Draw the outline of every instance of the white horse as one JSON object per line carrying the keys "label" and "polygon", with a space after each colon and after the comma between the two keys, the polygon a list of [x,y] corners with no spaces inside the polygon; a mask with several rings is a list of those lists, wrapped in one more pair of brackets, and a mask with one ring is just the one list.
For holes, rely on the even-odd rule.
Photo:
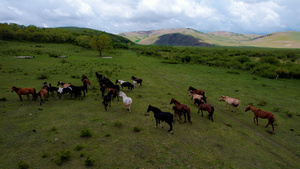
{"label": "white horse", "polygon": [[227,110],[227,106],[229,103],[230,110],[232,111],[231,106],[232,104],[235,108],[236,106],[236,111],[234,111],[238,113],[238,107],[241,101],[237,99],[229,97],[230,96],[224,96],[222,95],[219,101],[225,101],[226,103],[226,109],[224,110]]}
{"label": "white horse", "polygon": [[127,81],[120,80],[116,80],[116,83],[120,83],[121,86],[122,84],[123,83]]}
{"label": "white horse", "polygon": [[127,108],[129,112],[131,112],[130,107],[132,103],[132,99],[129,97],[127,97],[125,93],[121,91],[119,95],[119,96],[123,98],[123,108]]}

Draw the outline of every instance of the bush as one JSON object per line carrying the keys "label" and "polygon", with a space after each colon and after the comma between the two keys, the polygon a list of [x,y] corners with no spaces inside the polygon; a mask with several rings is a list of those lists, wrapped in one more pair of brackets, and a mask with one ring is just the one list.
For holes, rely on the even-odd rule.
{"label": "bush", "polygon": [[57,153],[58,157],[55,161],[56,164],[59,165],[63,165],[61,164],[69,160],[71,156],[71,153],[72,152],[63,150]]}
{"label": "bush", "polygon": [[82,128],[80,137],[91,137],[92,135],[89,129],[83,129]]}
{"label": "bush", "polygon": [[85,147],[79,144],[74,148],[74,150],[79,151],[83,149]]}
{"label": "bush", "polygon": [[270,56],[265,56],[267,57],[262,57],[260,58],[260,62],[264,63],[268,63],[272,65],[279,65],[280,63],[280,61],[274,57]]}
{"label": "bush", "polygon": [[120,128],[121,128],[122,125],[121,122],[117,121],[115,123],[114,121],[114,126]]}
{"label": "bush", "polygon": [[48,76],[44,74],[42,74],[38,77],[36,78],[39,80],[49,79],[48,78]]}
{"label": "bush", "polygon": [[259,100],[259,103],[256,105],[260,106],[264,106],[267,105],[267,101],[263,99]]}
{"label": "bush", "polygon": [[29,165],[25,162],[21,160],[20,162],[19,160],[18,167],[20,169],[28,169],[29,167]]}
{"label": "bush", "polygon": [[138,132],[142,131],[141,130],[139,127],[135,126],[133,129],[133,131]]}
{"label": "bush", "polygon": [[93,166],[95,161],[96,160],[91,160],[88,156],[85,161],[85,165],[88,166]]}

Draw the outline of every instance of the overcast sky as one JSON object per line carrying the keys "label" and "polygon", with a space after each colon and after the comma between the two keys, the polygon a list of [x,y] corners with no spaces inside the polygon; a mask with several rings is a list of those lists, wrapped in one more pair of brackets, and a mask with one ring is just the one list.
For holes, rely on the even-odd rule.
{"label": "overcast sky", "polygon": [[176,28],[191,28],[202,32],[223,31],[227,31],[237,33],[248,33],[263,34],[275,32],[290,31],[300,31],[300,0],[0,0],[0,23],[16,23],[24,26],[33,25],[40,27],[59,27],[68,26],[85,27],[112,33],[117,33],[137,31],[141,31]]}

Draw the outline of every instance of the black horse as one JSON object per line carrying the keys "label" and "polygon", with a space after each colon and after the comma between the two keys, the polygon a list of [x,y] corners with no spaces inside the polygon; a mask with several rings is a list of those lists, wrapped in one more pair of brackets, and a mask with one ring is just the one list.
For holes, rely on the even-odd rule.
{"label": "black horse", "polygon": [[85,87],[83,86],[78,86],[70,85],[70,86],[72,89],[73,93],[77,95],[78,96],[82,95],[81,94],[82,91],[84,93],[83,97],[85,97]]}
{"label": "black horse", "polygon": [[111,107],[111,103],[113,91],[109,91],[108,94],[103,97],[103,103],[102,101],[103,105],[104,103],[105,109],[107,112],[107,108],[108,104],[110,108]]}
{"label": "black horse", "polygon": [[173,133],[172,129],[173,125],[173,114],[172,114],[168,112],[163,112],[159,109],[150,105],[149,105],[147,110],[147,114],[150,110],[151,111],[154,113],[154,116],[156,120],[156,126],[155,126],[156,128],[159,123],[161,126],[160,121],[164,121],[170,125],[170,129],[167,131],[170,132],[170,130],[172,135]]}
{"label": "black horse", "polygon": [[132,90],[134,87],[134,85],[129,82],[125,82],[121,84],[122,89],[124,87],[128,87],[128,90]]}

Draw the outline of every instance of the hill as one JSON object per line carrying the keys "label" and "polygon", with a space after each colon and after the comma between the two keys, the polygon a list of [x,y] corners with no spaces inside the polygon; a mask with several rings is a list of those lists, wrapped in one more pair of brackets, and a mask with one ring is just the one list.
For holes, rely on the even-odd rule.
{"label": "hill", "polygon": [[[127,38],[136,43],[145,45],[154,44],[164,35],[169,34],[174,34],[174,33],[178,34],[189,35],[194,37],[203,43],[208,43],[212,45],[223,46],[246,46],[263,47],[286,48],[300,48],[300,32],[279,32],[271,33],[266,35],[246,34],[235,33],[223,31],[219,31],[207,33],[199,32],[199,31],[187,28],[179,28],[175,29],[165,29],[149,31],[138,31],[134,32],[120,33],[119,35]],[[188,43],[184,46],[191,46]],[[173,44],[171,41],[169,45]]]}

